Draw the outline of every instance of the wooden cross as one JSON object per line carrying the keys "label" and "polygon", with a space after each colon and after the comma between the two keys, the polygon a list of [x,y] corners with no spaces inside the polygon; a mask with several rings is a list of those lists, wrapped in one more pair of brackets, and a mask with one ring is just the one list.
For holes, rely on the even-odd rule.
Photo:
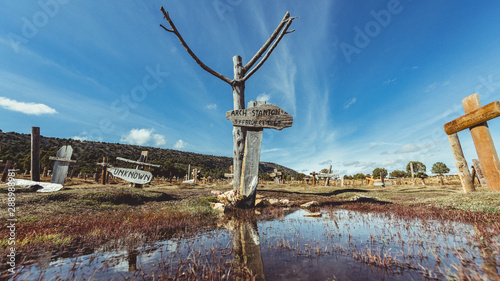
{"label": "wooden cross", "polygon": [[69,144],[60,148],[57,153],[55,157],[49,157],[49,160],[53,160],[55,161],[52,174],[51,183],[56,183],[64,185],[64,182],[67,175],[68,170],[70,163],[76,163],[76,160],[71,160],[71,156],[73,151],[72,147]]}
{"label": "wooden cross", "polygon": [[318,175],[318,172],[317,174],[314,170],[312,173],[309,174],[312,175],[312,185],[315,186],[316,184],[316,175]]}
{"label": "wooden cross", "polygon": [[490,190],[500,190],[500,162],[486,121],[493,119],[500,116],[500,103],[496,101],[482,107],[477,93],[465,98],[462,102],[465,111],[465,115],[445,124],[444,129],[448,136],[459,174],[460,179],[465,193],[475,191],[472,180],[457,134],[460,131],[469,128],[479,160],[481,170],[483,171],[485,180],[487,185]]}
{"label": "wooden cross", "polygon": [[282,172],[278,172],[277,169],[274,169],[274,173],[272,173],[271,172],[270,177],[274,177],[275,179],[275,183],[279,185],[280,184],[280,180],[282,176]]}
{"label": "wooden cross", "polygon": [[368,182],[367,186],[368,185],[373,185],[374,183],[374,178],[373,176],[369,176],[371,175],[369,174],[366,175],[366,179]]}
{"label": "wooden cross", "polygon": [[128,163],[137,164],[136,168],[135,170],[122,168],[114,168],[108,169],[113,175],[126,180],[132,183],[134,183],[136,188],[142,188],[142,185],[151,181],[152,179],[152,174],[147,171],[142,171],[144,166],[160,168],[163,166],[159,165],[146,163],[148,155],[148,151],[142,151],[140,157],[138,161],[131,160],[124,158],[120,157],[116,157],[117,160],[123,161]]}
{"label": "wooden cross", "polygon": [[[107,179],[107,169],[109,165],[111,164],[107,163],[107,157],[103,157],[103,162],[101,163],[95,163],[98,165],[102,166],[102,184],[105,185],[106,185]],[[97,171],[96,172],[97,174]]]}
{"label": "wooden cross", "polygon": [[7,181],[9,169],[11,168],[12,164],[12,160],[7,160],[7,161],[4,168],[1,180],[2,182],[6,182]]}

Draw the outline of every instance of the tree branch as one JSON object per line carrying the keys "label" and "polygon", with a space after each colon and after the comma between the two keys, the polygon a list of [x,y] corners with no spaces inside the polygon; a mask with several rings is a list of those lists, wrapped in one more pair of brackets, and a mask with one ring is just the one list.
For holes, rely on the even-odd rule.
{"label": "tree branch", "polygon": [[191,56],[197,63],[201,67],[206,71],[222,80],[227,83],[231,85],[232,84],[232,80],[225,76],[217,72],[206,65],[194,54],[182,37],[176,28],[173,22],[170,18],[168,14],[169,13],[165,11],[163,7],[161,7],[161,10],[163,14],[165,19],[167,20],[169,24],[172,29],[170,30],[161,25],[160,26],[164,28],[166,31],[171,32],[175,34],[179,40],[181,44]]}
{"label": "tree branch", "polygon": [[[287,31],[290,26],[291,25],[294,18],[289,18],[289,13],[287,12],[286,18],[285,22],[286,24],[279,34],[278,38],[273,34],[268,40],[272,38],[271,37],[277,38],[276,39],[264,56],[254,68],[249,71],[248,72],[243,78],[242,80],[245,81],[251,77],[263,64],[265,62],[276,47],[285,34],[289,33]],[[259,54],[264,46],[263,46],[256,55]],[[254,55],[254,57],[252,60],[256,57]],[[293,32],[293,29],[292,31],[289,32]],[[259,58],[261,54],[260,53]]]}
{"label": "tree branch", "polygon": [[253,66],[269,47],[274,40],[278,35],[280,31],[286,23],[290,16],[289,12],[287,12],[284,17],[276,28],[272,34],[264,44],[253,57],[244,67],[245,71],[247,71]]}

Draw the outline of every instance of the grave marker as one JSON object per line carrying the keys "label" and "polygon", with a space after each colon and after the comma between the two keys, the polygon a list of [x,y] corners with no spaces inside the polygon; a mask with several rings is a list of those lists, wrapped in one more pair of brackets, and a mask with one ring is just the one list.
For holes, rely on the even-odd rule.
{"label": "grave marker", "polygon": [[7,180],[8,173],[10,168],[11,168],[12,164],[12,160],[7,160],[6,164],[4,168],[1,180],[2,182],[6,182]]}
{"label": "grave marker", "polygon": [[135,184],[135,187],[141,188],[143,184],[149,183],[153,179],[152,172],[140,170],[145,166],[160,168],[163,166],[159,165],[146,163],[148,155],[148,151],[142,151],[140,157],[138,161],[131,160],[124,158],[120,157],[116,157],[117,160],[123,161],[128,163],[137,164],[136,169],[120,168],[115,167],[109,168],[108,167],[108,171],[114,176],[125,180]]}
{"label": "grave marker", "polygon": [[[249,114],[256,114],[250,119],[244,119],[238,118],[237,125],[233,125],[233,163],[234,169],[233,190],[238,192],[243,196],[243,200],[235,204],[243,207],[253,207],[255,201],[256,189],[258,182],[258,161],[260,157],[260,150],[262,135],[262,129],[267,126],[271,128],[282,128],[292,126],[288,117],[284,118],[284,114],[277,108],[265,107],[261,107],[264,109],[271,109],[265,113],[258,111],[243,111]],[[241,56],[234,56],[233,61],[234,79],[230,79],[207,66],[196,56],[186,43],[170,18],[168,14],[162,6],[161,10],[171,29],[169,29],[162,25],[160,25],[163,29],[176,35],[181,44],[196,62],[199,65],[206,71],[218,78],[227,83],[232,87],[234,116],[241,110],[245,110],[245,83],[263,64],[268,58],[285,34],[292,32],[288,30],[294,19],[287,11],[284,17],[268,39],[246,65],[243,65]],[[253,107],[260,106],[255,101]],[[250,140],[246,140],[249,132]]]}
{"label": "grave marker", "polygon": [[486,183],[483,172],[482,171],[480,163],[477,159],[472,159],[473,165],[474,169],[475,167],[476,175],[481,185],[482,186],[487,186]]}
{"label": "grave marker", "polygon": [[277,169],[274,169],[274,172],[270,174],[270,177],[275,178],[275,183],[279,185],[280,184],[280,180],[282,176],[282,172],[278,172]]}
{"label": "grave marker", "polygon": [[40,180],[40,128],[38,127],[32,127],[31,130],[31,171],[30,169],[31,175],[31,180],[34,181],[39,182]]}
{"label": "grave marker", "polygon": [[52,177],[51,179],[51,183],[57,183],[63,185],[67,174],[70,163],[76,163],[76,160],[71,160],[71,156],[73,151],[72,147],[69,144],[60,148],[57,153],[55,157],[49,157],[49,160],[55,160]]}
{"label": "grave marker", "polygon": [[312,185],[315,186],[316,184],[316,175],[319,175],[314,171],[311,173],[309,174],[312,175]]}
{"label": "grave marker", "polygon": [[500,162],[486,121],[493,119],[500,116],[500,103],[496,101],[481,108],[481,106],[478,94],[474,94],[463,99],[462,103],[465,111],[465,115],[445,124],[444,129],[448,136],[457,167],[459,171],[459,175],[465,192],[470,192],[475,190],[471,182],[470,174],[458,139],[457,132],[469,128],[479,160],[482,171],[487,185],[490,190],[500,190]]}

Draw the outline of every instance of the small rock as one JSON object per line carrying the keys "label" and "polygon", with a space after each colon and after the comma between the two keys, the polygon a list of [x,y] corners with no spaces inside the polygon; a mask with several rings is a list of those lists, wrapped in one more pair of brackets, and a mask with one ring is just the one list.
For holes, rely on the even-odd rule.
{"label": "small rock", "polygon": [[317,206],[320,204],[316,201],[312,201],[301,205],[300,207],[302,208],[306,208],[306,209],[311,207],[313,206]]}
{"label": "small rock", "polygon": [[225,206],[224,208],[224,204],[220,203],[211,203],[211,207],[215,210],[219,211],[220,212],[224,212]]}

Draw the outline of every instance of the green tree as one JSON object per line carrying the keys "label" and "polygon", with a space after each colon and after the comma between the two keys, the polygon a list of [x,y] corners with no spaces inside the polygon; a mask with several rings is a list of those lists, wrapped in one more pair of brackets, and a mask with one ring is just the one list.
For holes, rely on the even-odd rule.
{"label": "green tree", "polygon": [[390,173],[390,177],[395,178],[405,177],[406,175],[407,174],[403,171],[399,170],[395,170]]}
{"label": "green tree", "polygon": [[373,178],[377,179],[380,178],[381,172],[384,176],[384,178],[386,178],[388,174],[387,170],[384,168],[375,168],[372,173]]}
{"label": "green tree", "polygon": [[413,170],[415,174],[419,174],[420,173],[424,174],[426,171],[426,167],[423,163],[416,161],[411,161],[407,164],[406,169],[407,173],[411,176],[411,170],[410,165],[413,165]]}
{"label": "green tree", "polygon": [[437,162],[435,163],[434,163],[431,169],[431,172],[435,174],[437,174],[441,176],[444,174],[448,173],[451,170],[442,162]]}
{"label": "green tree", "polygon": [[325,173],[325,174],[329,173],[329,169],[325,168],[323,169],[322,170],[321,168],[320,173]]}
{"label": "green tree", "polygon": [[298,181],[302,181],[306,176],[306,175],[302,173],[298,173],[296,176],[296,180]]}
{"label": "green tree", "polygon": [[364,179],[366,178],[365,174],[362,173],[358,173],[354,175],[354,179]]}

